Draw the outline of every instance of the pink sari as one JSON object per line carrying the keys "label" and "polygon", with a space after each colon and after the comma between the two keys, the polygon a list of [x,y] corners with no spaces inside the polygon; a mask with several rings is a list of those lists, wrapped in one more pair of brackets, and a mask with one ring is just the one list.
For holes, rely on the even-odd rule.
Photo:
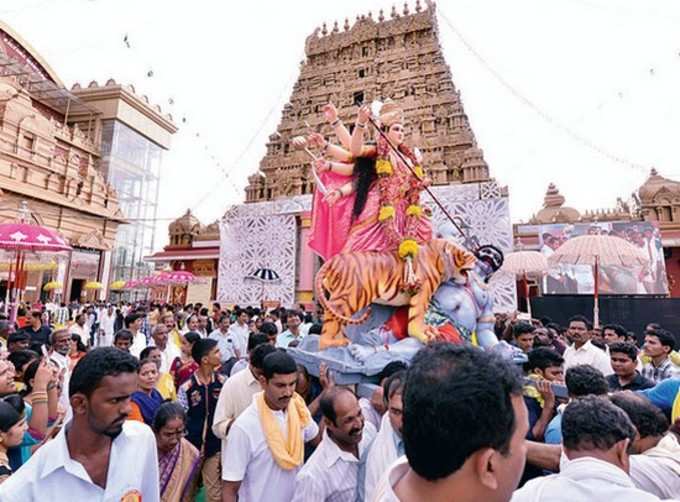
{"label": "pink sari", "polygon": [[[329,206],[321,192],[317,188],[313,194],[311,234],[308,243],[309,247],[314,251],[324,260],[328,260],[341,251],[345,243],[351,227],[351,218],[355,197],[354,193],[339,200],[333,206]],[[335,173],[323,172],[318,174],[320,179],[330,192],[341,187],[353,179],[352,176],[345,176]]]}
{"label": "pink sari", "polygon": [[[369,191],[365,205],[359,217],[352,221],[352,213],[355,197],[354,193],[341,199],[330,208],[321,194],[315,191],[312,213],[312,230],[309,242],[310,247],[325,260],[332,258],[335,254],[362,251],[394,251],[400,243],[390,242],[385,228],[385,224],[378,219],[380,208],[380,195],[375,181]],[[412,175],[408,169],[392,152],[390,158],[394,170],[388,189],[388,200],[392,201],[395,211],[395,215],[391,222],[398,234],[405,237],[406,217],[406,210],[409,204],[405,197]],[[420,245],[432,239],[432,229],[429,216],[423,214],[419,219],[414,237]],[[321,179],[330,191],[343,185],[352,178],[330,173],[321,173]]]}

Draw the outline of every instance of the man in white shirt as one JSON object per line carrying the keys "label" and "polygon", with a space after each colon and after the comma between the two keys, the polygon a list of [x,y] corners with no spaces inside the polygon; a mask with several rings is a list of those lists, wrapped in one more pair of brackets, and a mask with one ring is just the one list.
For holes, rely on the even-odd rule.
{"label": "man in white shirt", "polygon": [[141,315],[133,313],[125,317],[125,323],[126,329],[132,333],[133,340],[129,350],[131,354],[138,358],[142,350],[147,347],[147,342],[145,334],[141,331],[141,327],[143,319]]}
{"label": "man in white shirt", "polygon": [[[254,395],[252,404],[235,420],[229,431],[227,445],[222,455],[223,502],[290,502],[294,494],[296,475],[303,463],[304,442],[317,441],[318,427],[311,417],[301,397],[295,393],[297,378],[297,366],[291,356],[282,351],[275,351],[264,358],[262,375],[259,380],[264,392]],[[298,426],[292,431],[288,430],[294,424]]]}
{"label": "man in white shirt", "polygon": [[59,365],[59,370],[63,373],[62,386],[59,396],[59,403],[64,410],[67,410],[70,406],[68,390],[70,379],[70,373],[69,366],[70,360],[68,354],[70,349],[71,335],[66,328],[55,330],[50,337],[50,347],[51,345],[50,360]]}
{"label": "man in white shirt", "polygon": [[250,352],[248,367],[226,381],[221,389],[215,411],[212,428],[214,435],[222,439],[222,451],[226,449],[226,441],[229,430],[234,421],[252,403],[254,395],[262,391],[259,378],[262,374],[263,359],[277,349],[265,342],[254,347]]}
{"label": "man in white shirt", "polygon": [[669,431],[669,423],[662,411],[642,396],[626,392],[619,392],[611,395],[610,400],[627,414],[637,431],[637,435],[632,445],[630,459],[630,465],[629,474],[635,486],[662,499],[680,499],[680,424]]}
{"label": "man in white shirt", "polygon": [[388,411],[383,416],[379,432],[369,450],[365,466],[365,481],[360,489],[365,495],[365,500],[372,500],[376,488],[382,476],[393,463],[400,457],[404,455],[404,445],[402,436],[403,420],[403,401],[402,397],[405,380],[406,372],[402,370],[394,374],[387,379],[383,387],[384,391],[384,401]]}
{"label": "man in white shirt", "polygon": [[231,324],[228,331],[233,341],[235,348],[243,355],[245,355],[247,350],[247,344],[250,332],[248,326],[248,315],[245,310],[241,310],[236,313],[237,317],[236,322]]}
{"label": "man in white shirt", "polygon": [[95,501],[142,500],[149,502],[160,502],[158,463],[155,437],[149,427],[141,423],[125,420],[130,412],[130,396],[137,388],[137,361],[128,354],[111,347],[94,349],[81,359],[73,371],[69,392],[74,417],[58,434],[54,440],[48,442],[34,453],[28,461],[0,486],[0,499],[4,502],[22,502],[47,499],[57,501]]}
{"label": "man in white shirt", "polygon": [[161,353],[160,373],[168,373],[173,362],[177,358],[181,356],[181,352],[174,344],[169,342],[167,329],[164,323],[157,323],[152,330],[152,340],[151,344],[157,347]]}
{"label": "man in white shirt", "polygon": [[113,306],[109,304],[106,310],[102,311],[100,318],[100,337],[99,346],[104,347],[111,346],[113,342],[114,328],[116,316]]}
{"label": "man in white shirt", "polygon": [[326,429],[323,438],[314,452],[297,475],[295,485],[295,495],[292,502],[316,501],[321,502],[354,502],[357,498],[358,480],[360,465],[360,460],[376,434],[374,427],[363,419],[362,412],[357,399],[353,392],[346,387],[332,387],[324,392],[319,403]]}
{"label": "man in white shirt", "polygon": [[587,396],[570,403],[564,411],[562,423],[563,437],[563,449],[567,459],[562,465],[560,473],[533,479],[513,494],[512,502],[532,502],[542,500],[561,502],[614,500],[642,502],[660,501],[658,497],[637,488],[627,473],[630,464],[628,448],[636,436],[636,430],[626,413],[605,397],[595,396]]}
{"label": "man in white shirt", "polygon": [[75,319],[75,321],[68,330],[72,334],[76,334],[80,337],[81,341],[84,345],[89,346],[90,342],[89,332],[87,331],[86,324],[86,314],[78,314]]}
{"label": "man in white shirt", "polygon": [[526,457],[525,437],[528,431],[528,414],[522,395],[522,382],[516,368],[496,355],[470,347],[442,344],[428,344],[415,355],[408,371],[408,383],[403,392],[404,420],[403,435],[407,459],[401,459],[386,472],[378,486],[373,502],[423,501],[440,500],[499,502],[508,502],[522,475]]}
{"label": "man in white shirt", "polygon": [[217,341],[221,356],[221,362],[224,363],[233,358],[245,357],[245,353],[241,353],[234,342],[234,339],[229,331],[230,323],[229,316],[225,314],[219,320],[217,329],[215,329],[208,337]]}
{"label": "man in white shirt", "polygon": [[606,376],[613,374],[610,358],[606,352],[593,345],[590,340],[590,327],[589,322],[584,316],[574,316],[569,321],[567,337],[573,341],[571,346],[567,347],[563,355],[565,361],[564,366],[565,371],[571,367],[584,364],[588,364],[599,370]]}

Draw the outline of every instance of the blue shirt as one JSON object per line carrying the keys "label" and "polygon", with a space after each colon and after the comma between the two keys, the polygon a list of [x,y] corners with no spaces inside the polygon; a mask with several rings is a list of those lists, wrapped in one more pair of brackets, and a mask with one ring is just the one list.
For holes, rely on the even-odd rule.
{"label": "blue shirt", "polygon": [[297,340],[301,341],[304,337],[299,330],[297,338],[290,330],[286,330],[277,336],[276,343],[276,348],[288,348],[291,341]]}
{"label": "blue shirt", "polygon": [[545,444],[562,444],[562,432],[561,428],[562,416],[559,412],[550,422],[545,430],[544,439]]}
{"label": "blue shirt", "polygon": [[664,413],[670,414],[675,400],[680,392],[680,378],[671,378],[662,381],[653,387],[648,389],[637,391],[637,393],[647,398],[650,402],[664,411]]}

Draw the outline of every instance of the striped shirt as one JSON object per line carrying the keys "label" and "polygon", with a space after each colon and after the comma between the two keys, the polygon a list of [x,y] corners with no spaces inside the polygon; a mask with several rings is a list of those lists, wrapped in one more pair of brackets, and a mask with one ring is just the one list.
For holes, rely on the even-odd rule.
{"label": "striped shirt", "polygon": [[[292,502],[354,502],[357,497],[358,475],[361,461],[351,453],[341,450],[326,432],[317,448],[297,475],[295,482],[295,495]],[[365,422],[362,439],[358,446],[359,457],[365,459],[363,454],[375,437],[376,431],[372,424]]]}
{"label": "striped shirt", "polygon": [[666,358],[657,368],[651,361],[644,365],[641,372],[642,376],[656,383],[658,383],[669,378],[680,377],[680,367],[675,365],[670,358]]}

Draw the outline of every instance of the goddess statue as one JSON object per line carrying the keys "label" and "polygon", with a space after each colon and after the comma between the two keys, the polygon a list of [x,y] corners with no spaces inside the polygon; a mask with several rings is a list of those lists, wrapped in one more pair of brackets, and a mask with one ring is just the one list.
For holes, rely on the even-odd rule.
{"label": "goddess statue", "polygon": [[[343,146],[329,144],[319,133],[312,133],[307,139],[308,145],[321,147],[324,154],[329,155],[339,162],[317,161],[314,166],[329,189],[323,198],[315,196],[310,247],[326,260],[338,253],[365,251],[398,251],[402,258],[416,255],[419,244],[430,241],[432,232],[429,214],[420,206],[420,192],[429,183],[420,164],[421,158],[405,145],[403,112],[394,102],[387,102],[380,107],[379,121],[386,137],[379,136],[375,145],[364,145],[364,134],[371,112],[367,104],[360,108],[354,130],[351,135],[339,119],[335,107],[331,104],[324,106],[324,112]],[[401,153],[409,166],[390,147],[389,142]]]}

